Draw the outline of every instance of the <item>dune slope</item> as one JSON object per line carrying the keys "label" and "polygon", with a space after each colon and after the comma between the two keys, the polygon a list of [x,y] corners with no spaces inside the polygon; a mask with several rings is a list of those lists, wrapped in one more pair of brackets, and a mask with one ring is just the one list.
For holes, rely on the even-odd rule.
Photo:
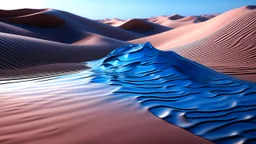
{"label": "dune slope", "polygon": [[104,37],[97,36],[96,38],[97,42],[86,46],[82,45],[73,45],[60,43],[49,41],[33,38],[2,33],[0,33],[0,69],[17,69],[29,67],[49,64],[60,63],[74,63],[88,61],[98,59],[107,55],[111,51],[117,47],[129,44],[128,43]]}

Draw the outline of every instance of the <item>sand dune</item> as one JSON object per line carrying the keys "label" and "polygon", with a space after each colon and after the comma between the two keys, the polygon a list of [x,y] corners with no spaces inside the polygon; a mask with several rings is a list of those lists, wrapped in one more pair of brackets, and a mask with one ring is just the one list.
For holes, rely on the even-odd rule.
{"label": "sand dune", "polygon": [[38,39],[21,36],[14,35],[10,34],[0,33],[0,69],[17,69],[29,67],[49,64],[60,63],[68,63],[81,62],[93,60],[106,56],[107,54],[115,48],[120,46],[127,45],[128,43],[108,38],[100,37],[93,37],[98,40],[92,44],[84,45],[78,46],[80,45],[73,45],[60,43]]}
{"label": "sand dune", "polygon": [[172,28],[176,28],[192,24],[206,21],[210,19],[211,18],[208,18],[200,16],[191,16],[185,17],[175,14],[177,15],[167,16],[159,17],[152,19],[150,19],[148,20],[157,24]]}
{"label": "sand dune", "polygon": [[[14,17],[5,17],[6,13],[11,12],[9,13],[14,13],[19,12],[24,10],[14,10],[14,12],[10,11],[1,11],[3,16],[5,16],[0,19],[8,24],[15,24],[16,27],[20,27],[21,28],[34,33],[40,38],[64,43],[72,43],[78,41],[82,39],[86,36],[83,32],[88,32],[121,40],[129,40],[141,37],[140,35],[125,30],[110,26],[106,24],[78,16],[67,12],[51,9],[47,9],[42,11],[30,10],[33,12],[28,13],[27,11],[23,12],[18,16],[14,15]],[[55,27],[51,29],[46,29],[42,27]],[[19,32],[14,33],[19,35]],[[16,24],[23,24],[21,26]],[[69,36],[72,35],[72,38]]]}
{"label": "sand dune", "polygon": [[174,15],[168,16],[168,19],[172,20],[176,20],[184,18],[183,16],[176,14]]}
{"label": "sand dune", "polygon": [[[7,12],[1,11],[0,12],[0,18],[1,16],[5,17],[0,20],[15,24],[28,25],[38,27],[56,27],[60,26],[64,24],[64,20],[61,19],[53,15],[47,14],[47,11],[51,10],[49,9],[41,10],[23,9],[24,10],[20,9],[22,10],[12,11],[8,10]],[[10,15],[7,14],[9,13]],[[30,11],[32,12],[29,12]],[[24,15],[21,15],[22,14]]]}
{"label": "sand dune", "polygon": [[236,77],[252,81],[256,81],[256,43],[255,39],[256,35],[256,9],[239,18],[225,27],[211,35],[205,38],[195,42],[178,48],[174,48],[173,50],[186,57],[190,59],[194,60],[207,66],[209,66],[219,71],[236,76]]}
{"label": "sand dune", "polygon": [[0,17],[17,17],[25,15],[29,15],[31,14],[43,12],[49,10],[47,9],[29,9],[28,8],[24,9],[10,10],[0,10]]}
{"label": "sand dune", "polygon": [[156,24],[152,23],[142,19],[132,19],[128,20],[120,24],[118,27],[126,30],[135,32],[140,33],[146,34],[147,35],[151,35],[164,32],[165,31],[171,30],[170,29],[170,28]]}
{"label": "sand dune", "polygon": [[126,21],[127,20],[116,19],[118,18],[115,18],[111,19],[97,20],[100,22],[111,25],[112,26],[118,26],[122,24],[122,23]]}

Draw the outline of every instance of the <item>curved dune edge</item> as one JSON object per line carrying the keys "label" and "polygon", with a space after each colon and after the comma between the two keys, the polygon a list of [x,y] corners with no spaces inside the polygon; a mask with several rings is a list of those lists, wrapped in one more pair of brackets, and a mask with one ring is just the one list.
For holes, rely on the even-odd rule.
{"label": "curved dune edge", "polygon": [[42,144],[49,143],[60,144],[89,143],[100,144],[104,143],[119,144],[138,144],[147,143],[151,144],[164,143],[173,143],[180,144],[193,142],[194,143],[210,144],[211,142],[196,136],[186,131],[165,122],[157,118],[144,109],[137,105],[134,99],[126,98],[121,96],[116,100],[117,95],[111,95],[111,92],[116,88],[100,84],[89,84],[85,72],[75,74],[71,74],[50,79],[28,80],[22,82],[8,83],[0,85],[0,102],[1,106],[0,113],[0,142],[8,144],[22,143],[31,144]]}
{"label": "curved dune edge", "polygon": [[0,10],[0,17],[15,17],[27,15],[38,13],[47,11],[50,9],[30,9],[26,8],[28,9],[24,9],[10,10]]}
{"label": "curved dune edge", "polygon": [[[46,13],[49,11],[51,11],[51,9],[36,10],[30,9],[31,13],[29,13],[25,10],[23,9],[18,10],[8,11],[4,12],[4,18],[3,20],[10,23],[17,24],[27,25],[31,26],[42,27],[57,27],[62,25],[66,22],[64,20],[53,15],[49,14]],[[0,12],[0,17],[1,15],[1,10]],[[9,15],[7,14],[10,13]],[[26,12],[23,12],[24,11]],[[21,15],[22,14],[24,15]],[[7,16],[9,17],[6,17]]]}

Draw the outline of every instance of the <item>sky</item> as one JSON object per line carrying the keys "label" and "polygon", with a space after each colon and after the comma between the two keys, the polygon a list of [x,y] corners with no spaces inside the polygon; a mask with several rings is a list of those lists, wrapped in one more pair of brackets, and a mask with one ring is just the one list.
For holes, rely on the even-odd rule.
{"label": "sky", "polygon": [[8,9],[31,8],[50,8],[67,11],[81,16],[93,19],[118,18],[124,19],[133,18],[143,18],[155,16],[166,15],[179,14],[184,16],[193,15],[211,14],[222,13],[229,10],[243,6],[248,5],[256,5],[256,0],[0,0],[0,9]]}

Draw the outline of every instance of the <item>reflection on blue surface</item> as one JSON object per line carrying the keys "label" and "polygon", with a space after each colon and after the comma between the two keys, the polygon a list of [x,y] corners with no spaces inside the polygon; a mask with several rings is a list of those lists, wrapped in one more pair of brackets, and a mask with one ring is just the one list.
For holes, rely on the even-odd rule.
{"label": "reflection on blue surface", "polygon": [[256,143],[256,84],[238,80],[228,76],[218,73],[203,66],[180,56],[173,52],[166,52],[160,51],[152,47],[150,43],[145,44],[128,46],[119,48],[110,53],[108,56],[100,60],[91,62],[88,65],[92,67],[94,75],[92,82],[122,86],[114,93],[125,93],[131,96],[136,96],[139,103],[140,103],[156,116],[166,121],[181,127],[195,134],[203,137],[217,143]]}

